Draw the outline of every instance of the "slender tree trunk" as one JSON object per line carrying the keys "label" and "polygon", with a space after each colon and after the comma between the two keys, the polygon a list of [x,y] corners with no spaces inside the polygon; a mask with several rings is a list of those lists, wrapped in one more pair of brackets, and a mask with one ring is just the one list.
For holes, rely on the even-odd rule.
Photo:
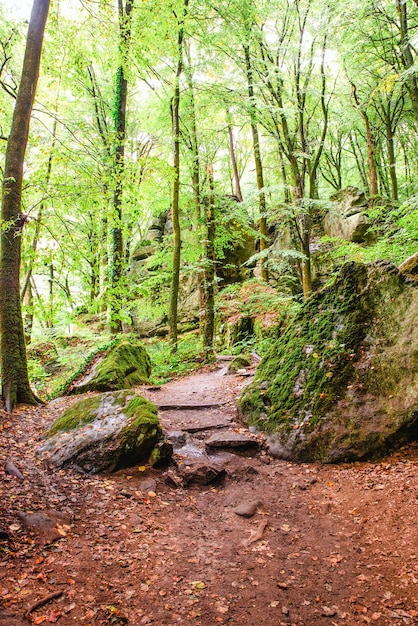
{"label": "slender tree trunk", "polygon": [[[36,254],[42,222],[42,219],[45,207],[45,200],[43,199],[40,205],[36,221],[35,231],[32,242],[31,259],[23,283],[21,290],[21,300],[23,301],[26,291],[29,287],[30,281],[32,274],[33,266]],[[47,168],[45,178],[45,191],[47,194],[51,175],[54,152],[56,141],[57,121],[55,118],[53,125],[52,136],[53,138],[51,148],[48,159]]]}
{"label": "slender tree trunk", "polygon": [[370,194],[375,197],[378,193],[378,181],[376,163],[374,142],[372,134],[370,122],[367,113],[363,111],[362,114],[364,120],[366,131],[367,146],[368,160],[369,176],[370,188]]}
{"label": "slender tree trunk", "polygon": [[178,56],[173,98],[171,103],[172,113],[173,155],[173,161],[174,177],[172,195],[173,248],[173,259],[172,276],[170,300],[169,333],[171,344],[171,348],[173,352],[177,352],[178,326],[178,298],[180,279],[181,243],[181,235],[179,213],[180,177],[180,119],[179,115],[180,103],[180,78],[183,71],[183,55],[184,23],[187,13],[189,0],[184,0],[183,13],[182,21],[179,25],[177,45]]}
{"label": "slender tree trunk", "polygon": [[52,257],[49,264],[48,288],[49,287],[48,309],[47,328],[52,329],[54,326],[54,266]]}
{"label": "slender tree trunk", "polygon": [[391,120],[390,113],[390,109],[386,115],[385,127],[386,135],[386,140],[388,156],[388,162],[392,193],[392,199],[397,203],[399,199],[398,190],[398,185],[396,167],[396,160],[394,142],[394,137]]}
{"label": "slender tree trunk", "polygon": [[227,112],[228,133],[229,139],[229,147],[231,162],[233,170],[234,179],[235,187],[235,195],[241,203],[243,200],[242,192],[240,182],[240,178],[236,158],[234,142],[232,126],[231,121],[231,116],[229,110]]}
{"label": "slender tree trunk", "polygon": [[[411,99],[414,114],[416,123],[418,121],[418,84],[416,71],[413,71],[414,61],[409,35],[407,8],[407,4],[406,0],[396,0],[396,5],[398,13],[401,33],[401,57],[404,68],[408,71],[408,89]],[[418,0],[414,0],[417,5],[418,5]]]}
{"label": "slender tree trunk", "polygon": [[[198,244],[204,244],[205,235],[203,231],[205,222],[205,216],[203,212],[201,188],[199,144],[197,128],[193,78],[191,60],[188,49],[188,64],[185,70],[188,86],[190,101],[190,147],[192,155],[192,185],[194,205],[196,230],[197,234]],[[199,322],[201,335],[204,336],[204,326],[206,305],[205,280],[205,270],[201,267],[198,272],[199,306]],[[202,260],[204,255],[203,251],[199,259]]]}
{"label": "slender tree trunk", "polygon": [[354,141],[353,135],[351,132],[349,136],[350,143],[360,177],[363,185],[365,189],[369,189],[369,182],[365,166],[364,160],[362,157],[361,150],[359,149],[357,137],[354,132],[354,136],[356,137],[356,141]]}
{"label": "slender tree trunk", "polygon": [[123,193],[123,179],[125,155],[126,117],[128,83],[125,70],[130,39],[131,27],[131,14],[135,0],[126,0],[125,9],[123,5],[123,0],[118,0],[118,6],[120,29],[120,51],[121,59],[116,78],[116,87],[114,121],[116,137],[115,144],[115,160],[114,164],[115,186],[113,200],[113,216],[111,232],[111,261],[109,310],[110,330],[114,335],[122,331],[121,306],[122,295],[123,256],[122,205]]}
{"label": "slender tree trunk", "polygon": [[352,92],[355,103],[359,109],[364,121],[366,132],[366,136],[368,159],[370,194],[375,197],[378,193],[378,182],[374,141],[369,117],[366,111],[359,101],[355,84],[351,82]]}
{"label": "slender tree trunk", "polygon": [[213,168],[210,163],[208,166],[209,192],[209,196],[206,209],[206,229],[205,252],[205,306],[203,344],[207,360],[213,360],[214,352],[213,348],[214,330],[214,305],[215,283],[215,250],[214,246],[215,236],[215,206],[214,187]]}
{"label": "slender tree trunk", "polygon": [[[263,168],[261,158],[260,146],[256,115],[254,93],[253,74],[251,62],[249,44],[244,44],[244,52],[246,65],[247,83],[249,102],[250,116],[253,147],[257,186],[259,197],[260,220],[259,224],[260,244],[260,253],[268,248],[268,230],[266,212],[266,202],[264,188],[264,183]],[[261,272],[261,276],[264,281],[268,281],[268,271],[262,259]]]}
{"label": "slender tree trunk", "polygon": [[21,77],[13,115],[12,123],[7,145],[3,182],[0,274],[0,311],[2,396],[5,407],[8,412],[18,403],[36,404],[37,400],[30,387],[28,375],[24,332],[21,307],[19,278],[21,257],[21,237],[26,218],[21,212],[24,158],[28,139],[31,113],[38,79],[44,32],[49,8],[49,0],[34,0],[28,31],[26,46]]}

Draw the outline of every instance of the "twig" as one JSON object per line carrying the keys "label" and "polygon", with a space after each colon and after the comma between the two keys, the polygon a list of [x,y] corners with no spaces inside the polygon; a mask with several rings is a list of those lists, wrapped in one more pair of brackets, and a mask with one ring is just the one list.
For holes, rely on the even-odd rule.
{"label": "twig", "polygon": [[38,608],[42,607],[43,606],[53,600],[62,596],[65,593],[62,591],[58,591],[53,593],[52,593],[45,597],[37,601],[29,607],[25,614],[25,618],[29,618],[30,613],[31,613]]}
{"label": "twig", "polygon": [[256,531],[245,543],[246,547],[256,542],[261,539],[266,528],[268,524],[268,520],[263,520]]}

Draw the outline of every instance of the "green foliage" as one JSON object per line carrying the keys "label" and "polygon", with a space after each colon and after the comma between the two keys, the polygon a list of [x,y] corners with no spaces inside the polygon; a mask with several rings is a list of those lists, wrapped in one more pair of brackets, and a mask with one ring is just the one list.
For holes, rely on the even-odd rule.
{"label": "green foliage", "polygon": [[201,340],[197,333],[189,333],[180,337],[178,341],[177,352],[173,354],[171,351],[171,346],[169,340],[163,340],[151,341],[147,343],[147,349],[151,357],[152,369],[150,380],[152,384],[162,384],[174,377],[186,374],[195,370],[202,366],[204,362],[204,354]]}
{"label": "green foliage", "polygon": [[28,358],[27,361],[29,379],[35,390],[37,394],[42,393],[51,374],[46,371],[44,366],[35,358]]}

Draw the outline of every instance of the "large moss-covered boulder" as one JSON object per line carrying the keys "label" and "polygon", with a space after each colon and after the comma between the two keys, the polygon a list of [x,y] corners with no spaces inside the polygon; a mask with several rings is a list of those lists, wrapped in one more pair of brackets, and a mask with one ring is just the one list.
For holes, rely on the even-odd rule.
{"label": "large moss-covered boulder", "polygon": [[149,462],[154,466],[168,460],[172,453],[172,445],[165,441],[159,421],[156,406],[144,398],[128,390],[105,393],[78,401],[69,408],[53,423],[48,432],[46,441],[39,448],[40,456],[56,466],[75,465],[90,473],[94,473],[105,470],[114,471],[119,469]]}
{"label": "large moss-covered boulder", "polygon": [[239,410],[244,420],[271,435],[271,447],[276,456],[294,460],[331,462],[378,457],[394,446],[418,436],[418,326],[416,322],[418,311],[418,291],[416,284],[402,276],[395,267],[387,263],[358,264],[349,262],[340,271],[332,285],[313,295],[303,306],[259,365],[255,379],[244,391],[239,401]]}
{"label": "large moss-covered boulder", "polygon": [[121,340],[105,352],[99,354],[85,369],[75,382],[71,384],[67,390],[68,394],[81,393],[89,391],[96,391],[103,392],[124,389],[143,384],[148,383],[151,370],[151,360],[141,341],[131,338]]}

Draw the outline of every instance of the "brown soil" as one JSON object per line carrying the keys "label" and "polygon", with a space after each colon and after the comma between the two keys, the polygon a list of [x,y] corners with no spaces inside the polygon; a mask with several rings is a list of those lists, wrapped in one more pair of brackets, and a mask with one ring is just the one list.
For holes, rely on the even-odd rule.
{"label": "brown soil", "polygon": [[[253,456],[222,451],[208,460],[223,465],[228,473],[223,484],[178,487],[161,471],[140,467],[110,475],[91,476],[44,466],[34,456],[41,435],[66,405],[80,398],[64,398],[39,408],[23,408],[8,416],[4,415],[0,439],[1,478],[0,531],[0,625],[19,626],[24,623],[93,626],[109,625],[206,626],[225,623],[237,626],[290,626],[375,624],[379,626],[418,624],[418,494],[417,490],[418,446],[414,443],[376,463],[329,465],[298,465],[270,458],[266,450]],[[245,379],[240,376],[226,376],[218,369],[169,383],[164,389],[144,391],[163,407],[161,420],[167,430],[187,430],[194,437],[176,456],[180,469],[192,462],[187,454],[204,454],[204,438],[216,431],[243,428],[235,423],[235,399]],[[26,511],[64,516],[53,528],[26,530],[18,514]],[[250,507],[259,504],[253,517],[242,517],[233,511],[238,506]],[[7,460],[23,473],[24,480],[2,470]],[[149,491],[145,481],[152,478],[158,482],[155,491]],[[190,408],[200,404],[208,406],[203,410]]]}

